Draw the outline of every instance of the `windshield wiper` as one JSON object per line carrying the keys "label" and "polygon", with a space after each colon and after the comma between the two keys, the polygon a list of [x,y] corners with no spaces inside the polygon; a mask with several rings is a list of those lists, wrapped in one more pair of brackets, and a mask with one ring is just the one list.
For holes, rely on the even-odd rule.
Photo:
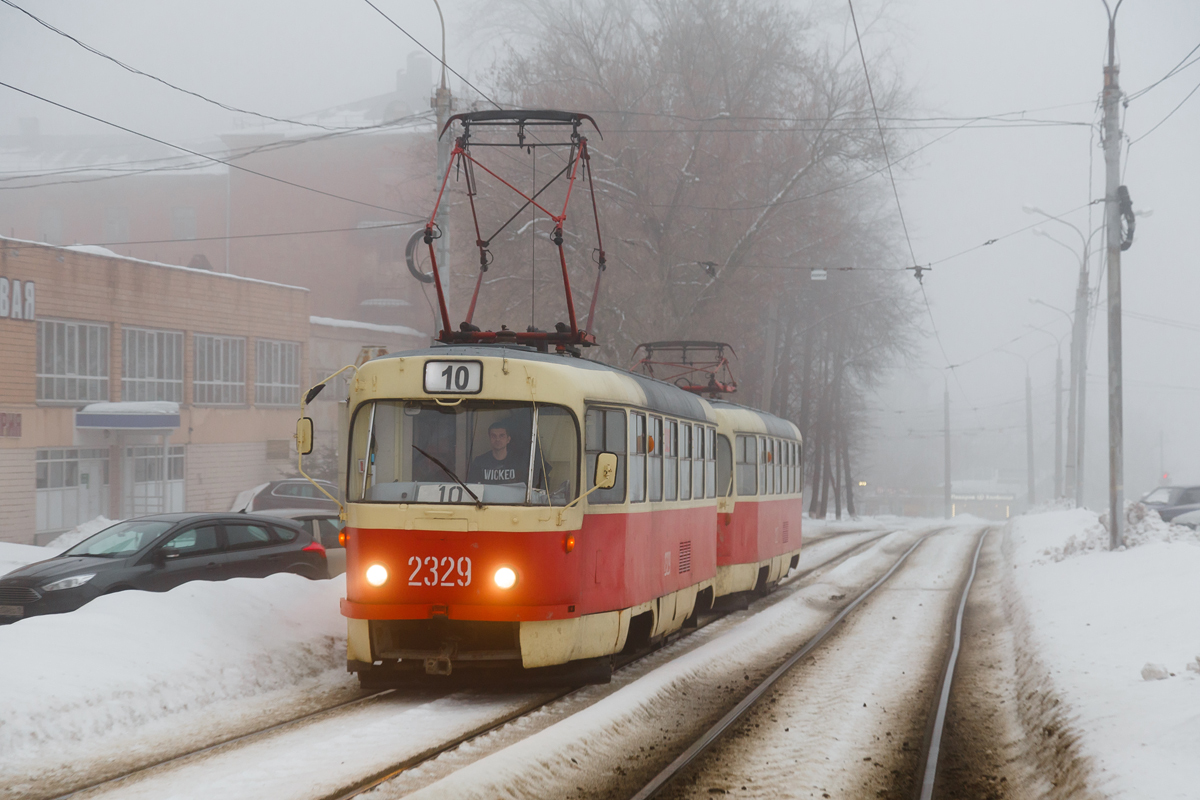
{"label": "windshield wiper", "polygon": [[478,508],[483,508],[482,500],[447,466],[439,460],[427,452],[413,444],[411,449],[413,449],[427,458],[442,470],[465,490],[475,501]]}

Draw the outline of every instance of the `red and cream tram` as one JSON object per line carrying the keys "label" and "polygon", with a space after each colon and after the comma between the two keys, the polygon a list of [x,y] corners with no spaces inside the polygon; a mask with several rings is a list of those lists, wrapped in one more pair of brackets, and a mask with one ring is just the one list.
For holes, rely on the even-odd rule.
{"label": "red and cream tram", "polygon": [[[358,368],[349,385],[345,496],[346,594],[340,607],[348,622],[348,666],[367,684],[413,672],[445,675],[461,669],[508,666],[532,669],[574,665],[602,678],[611,673],[612,655],[670,635],[723,596],[770,589],[796,562],[800,545],[800,436],[794,425],[764,413],[700,396],[677,385],[579,358],[581,348],[596,343],[590,332],[605,261],[586,139],[580,129],[592,119],[574,112],[501,110],[454,115],[461,127],[438,201],[456,164],[465,178],[480,252],[480,273],[465,321],[453,329],[436,259],[437,207],[418,236],[428,247],[431,273],[412,272],[436,286],[441,345],[372,360]],[[484,331],[471,322],[484,273],[492,262],[476,206],[476,166],[552,218],[565,292],[567,318],[551,331]],[[475,135],[498,127],[514,128],[522,145],[528,127],[566,128],[568,189],[557,214],[522,192],[482,165],[470,152]],[[596,225],[597,281],[585,326],[577,322],[562,237],[570,191],[578,174],[587,180]],[[300,453],[311,452],[312,421],[303,417],[296,433]],[[309,403],[325,384],[307,393]]]}

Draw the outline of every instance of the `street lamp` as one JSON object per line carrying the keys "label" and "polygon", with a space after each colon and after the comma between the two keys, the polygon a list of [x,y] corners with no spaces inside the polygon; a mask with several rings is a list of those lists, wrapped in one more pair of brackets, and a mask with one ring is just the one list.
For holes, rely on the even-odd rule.
{"label": "street lamp", "polygon": [[1028,507],[1035,506],[1035,485],[1032,398],[1032,386],[1028,358],[1015,352],[1003,349],[999,349],[998,352],[1014,356],[1022,360],[1025,364],[1026,416],[1027,474]]}
{"label": "street lamp", "polygon": [[1088,267],[1091,239],[1102,227],[1086,235],[1075,225],[1032,205],[1025,205],[1022,210],[1026,213],[1040,215],[1048,220],[1062,224],[1073,230],[1081,238],[1082,251],[1078,252],[1041,229],[1035,229],[1034,233],[1044,237],[1071,251],[1079,261],[1079,274],[1073,315],[1067,315],[1072,321],[1067,449],[1067,483],[1074,485],[1075,505],[1082,508],[1084,492],[1084,465],[1086,418],[1086,397],[1087,323],[1089,308],[1089,282]]}
{"label": "street lamp", "polygon": [[1032,325],[1026,325],[1031,329],[1045,333],[1055,339],[1057,347],[1055,379],[1055,489],[1055,499],[1062,498],[1064,494],[1062,444],[1062,364],[1061,351],[1062,337],[1045,328]]}

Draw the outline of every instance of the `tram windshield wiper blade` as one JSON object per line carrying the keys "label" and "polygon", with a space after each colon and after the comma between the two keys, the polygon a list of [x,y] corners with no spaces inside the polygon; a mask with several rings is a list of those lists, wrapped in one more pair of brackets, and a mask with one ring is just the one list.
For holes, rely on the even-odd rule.
{"label": "tram windshield wiper blade", "polygon": [[447,466],[439,460],[427,452],[413,444],[411,449],[413,449],[427,458],[442,470],[465,490],[475,501],[477,507],[482,508],[483,506],[481,499]]}

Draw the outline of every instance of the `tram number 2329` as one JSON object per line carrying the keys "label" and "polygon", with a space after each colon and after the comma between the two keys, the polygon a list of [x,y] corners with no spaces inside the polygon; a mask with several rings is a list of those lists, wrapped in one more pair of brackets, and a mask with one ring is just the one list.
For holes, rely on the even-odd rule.
{"label": "tram number 2329", "polygon": [[408,565],[412,570],[408,582],[408,586],[470,586],[472,577],[472,563],[469,557],[452,558],[448,556],[439,558],[434,556],[423,557],[413,556],[408,559]]}
{"label": "tram number 2329", "polygon": [[478,361],[427,361],[424,366],[424,391],[429,394],[477,394],[481,391],[482,373],[482,363]]}

